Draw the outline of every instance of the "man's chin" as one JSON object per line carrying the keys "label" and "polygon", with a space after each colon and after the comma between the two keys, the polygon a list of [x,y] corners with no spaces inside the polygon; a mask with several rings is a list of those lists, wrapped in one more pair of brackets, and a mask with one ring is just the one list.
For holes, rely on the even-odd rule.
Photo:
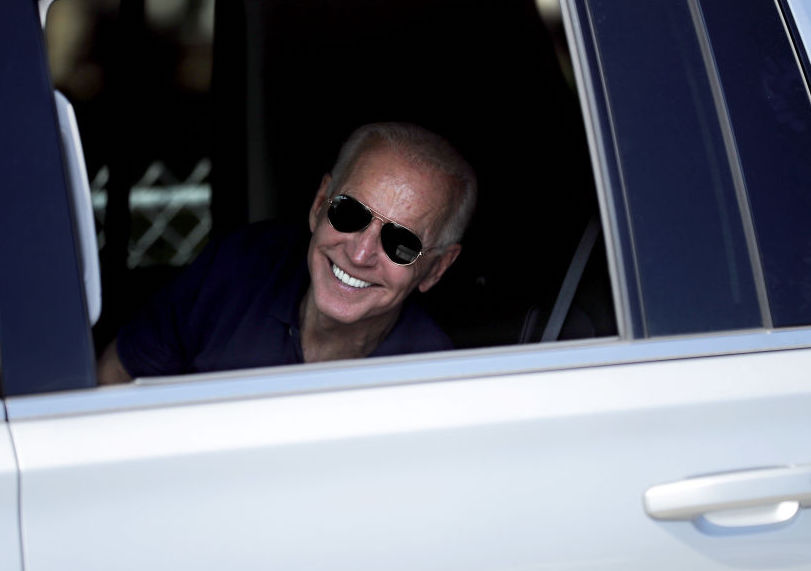
{"label": "man's chin", "polygon": [[[361,320],[365,312],[356,300],[354,303],[344,298],[349,297],[354,297],[354,292],[330,291],[339,287],[337,284],[329,284],[336,287],[324,288],[316,288],[314,298],[315,309],[321,317],[333,322],[344,325],[351,325]],[[319,291],[319,289],[327,289],[327,291]],[[349,296],[345,295],[349,292]]]}
{"label": "man's chin", "polygon": [[316,294],[315,299],[315,308],[322,317],[335,324],[348,327],[363,324],[370,324],[381,320],[396,319],[398,311],[386,311],[384,310],[376,311],[366,303],[359,302],[351,303],[336,300],[330,296],[326,296],[322,297]]}

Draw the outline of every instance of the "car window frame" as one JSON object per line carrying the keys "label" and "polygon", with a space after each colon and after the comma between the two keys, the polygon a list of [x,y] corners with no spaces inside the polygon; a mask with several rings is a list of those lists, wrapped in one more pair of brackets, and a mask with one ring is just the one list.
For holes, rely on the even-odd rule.
{"label": "car window frame", "polygon": [[195,405],[268,398],[288,398],[320,392],[371,390],[378,388],[501,378],[506,376],[689,359],[811,349],[811,328],[796,328],[777,331],[742,331],[630,341],[609,338],[451,351],[413,356],[400,356],[236,370],[221,372],[135,379],[133,383],[80,390],[17,396],[5,399],[9,420],[14,421],[108,413],[118,411]]}

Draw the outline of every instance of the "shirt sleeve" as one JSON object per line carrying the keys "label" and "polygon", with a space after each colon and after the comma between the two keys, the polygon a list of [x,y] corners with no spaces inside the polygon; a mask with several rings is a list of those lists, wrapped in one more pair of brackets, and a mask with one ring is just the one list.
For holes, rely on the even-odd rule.
{"label": "shirt sleeve", "polygon": [[248,225],[209,245],[181,275],[149,300],[132,321],[119,331],[117,347],[120,362],[132,377],[167,375],[285,363],[272,356],[284,353],[275,334],[280,330],[288,343],[288,327],[280,323],[277,328],[270,325],[287,314],[296,315],[302,282],[306,283],[306,250],[308,234],[295,227],[267,221]]}

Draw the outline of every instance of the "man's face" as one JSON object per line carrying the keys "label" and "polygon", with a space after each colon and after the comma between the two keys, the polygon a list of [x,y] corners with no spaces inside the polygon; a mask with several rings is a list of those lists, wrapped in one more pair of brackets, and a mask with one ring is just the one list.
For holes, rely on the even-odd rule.
{"label": "man's face", "polygon": [[[308,254],[308,263],[312,281],[309,295],[319,316],[344,324],[357,324],[369,320],[395,319],[404,300],[416,288],[424,292],[435,284],[457,256],[461,248],[457,243],[443,250],[427,251],[409,266],[396,265],[388,257],[382,247],[380,234],[383,222],[375,218],[364,230],[352,233],[337,232],[327,219],[329,177],[325,177],[310,211],[309,222],[313,233]],[[357,160],[344,184],[336,193],[351,196],[381,215],[410,229],[421,239],[424,251],[438,245],[439,234],[449,207],[444,175],[432,170],[420,170],[387,148],[369,150]]]}

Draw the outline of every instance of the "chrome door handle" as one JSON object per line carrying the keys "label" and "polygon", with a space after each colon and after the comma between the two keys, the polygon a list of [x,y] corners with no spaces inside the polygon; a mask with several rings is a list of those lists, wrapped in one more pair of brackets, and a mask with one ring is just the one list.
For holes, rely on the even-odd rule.
{"label": "chrome door handle", "polygon": [[753,469],[697,477],[651,487],[644,493],[644,505],[646,513],[654,519],[671,521],[704,519],[719,527],[741,527],[771,525],[788,521],[795,517],[800,509],[811,506],[811,465],[794,466]]}

